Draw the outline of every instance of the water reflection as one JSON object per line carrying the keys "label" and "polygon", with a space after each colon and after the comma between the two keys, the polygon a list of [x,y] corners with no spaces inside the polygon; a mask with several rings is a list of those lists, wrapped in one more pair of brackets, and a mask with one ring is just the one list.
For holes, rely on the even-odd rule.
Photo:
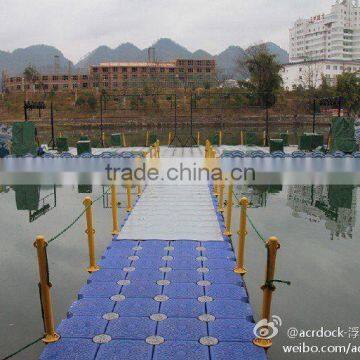
{"label": "water reflection", "polygon": [[287,205],[293,210],[292,215],[295,217],[301,217],[312,222],[318,222],[325,221],[325,227],[330,233],[330,239],[333,240],[340,237],[345,239],[352,238],[355,224],[356,208],[356,188],[352,186],[337,185],[321,186],[310,186],[294,185],[288,187],[287,201]]}
{"label": "water reflection", "polygon": [[[14,185],[10,187],[15,193],[15,201],[17,210],[22,211],[28,211],[30,223],[36,221],[40,217],[44,215],[55,208],[57,205],[56,186],[43,186],[43,190],[47,191],[47,193],[41,197],[41,185]],[[7,192],[9,191],[9,186],[8,188]]]}
{"label": "water reflection", "polygon": [[[330,239],[334,240],[335,238],[352,239],[356,220],[356,187],[349,185],[321,185],[317,186],[299,185],[293,185],[285,188],[284,193],[287,199],[286,205],[292,209],[292,216],[298,218],[302,218],[313,223],[319,223],[324,222],[325,227],[330,233]],[[283,185],[265,185],[263,186],[241,186],[236,189],[235,193],[240,194],[237,196],[245,196],[249,198],[251,208],[267,207],[268,203],[268,196],[283,192]]]}

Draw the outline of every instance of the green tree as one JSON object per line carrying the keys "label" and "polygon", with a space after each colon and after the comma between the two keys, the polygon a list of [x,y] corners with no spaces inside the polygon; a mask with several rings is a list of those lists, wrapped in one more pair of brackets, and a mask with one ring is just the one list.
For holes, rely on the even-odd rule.
{"label": "green tree", "polygon": [[358,73],[350,72],[344,72],[342,75],[338,75],[337,79],[336,92],[338,96],[342,97],[343,103],[344,108],[346,108],[348,116],[354,115],[359,113],[360,109],[360,78],[358,77]]}
{"label": "green tree", "polygon": [[92,94],[88,94],[87,99],[86,101],[88,106],[91,111],[95,111],[97,105],[97,101],[96,97]]}
{"label": "green tree", "polygon": [[244,59],[240,60],[240,69],[242,73],[248,72],[249,80],[245,81],[242,81],[240,85],[248,90],[252,98],[254,98],[257,103],[266,109],[266,139],[267,145],[269,140],[269,108],[276,104],[277,96],[282,86],[282,79],[280,72],[283,66],[276,61],[275,55],[270,54],[265,45],[263,44],[258,46],[254,46],[249,49],[245,55]]}

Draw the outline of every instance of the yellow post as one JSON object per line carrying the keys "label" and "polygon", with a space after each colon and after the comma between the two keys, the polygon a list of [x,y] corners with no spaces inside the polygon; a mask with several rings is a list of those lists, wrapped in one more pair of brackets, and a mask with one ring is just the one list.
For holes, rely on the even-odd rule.
{"label": "yellow post", "polygon": [[244,145],[244,135],[243,131],[241,131],[240,136],[240,141],[241,145]]}
{"label": "yellow post", "polygon": [[238,233],[239,239],[238,248],[237,261],[236,266],[234,270],[235,273],[242,275],[246,274],[247,270],[244,267],[244,260],[245,244],[245,240],[247,232],[246,228],[247,224],[247,208],[249,204],[249,200],[245,197],[243,197],[240,201],[241,210],[240,215],[240,225]]}
{"label": "yellow post", "polygon": [[117,193],[117,189],[115,185],[111,185],[111,198],[112,208],[113,226],[113,230],[112,235],[118,235],[120,231],[119,232],[118,213],[118,208]]}
{"label": "yellow post", "polygon": [[137,196],[140,197],[142,193],[141,184],[138,184],[137,187]]}
{"label": "yellow post", "polygon": [[224,211],[224,206],[223,208],[224,202],[224,186],[223,181],[221,181],[219,187],[219,192],[218,207],[218,211],[221,213],[225,212]]}
{"label": "yellow post", "polygon": [[[275,237],[270,237],[266,243],[267,253],[266,281],[264,286],[262,287],[263,293],[262,318],[270,321],[271,313],[271,309],[272,295],[273,291],[274,293],[275,287],[272,282],[274,279],[276,262],[276,258],[277,252],[280,247],[279,239]],[[268,348],[272,346],[272,340],[258,337],[252,341],[255,345],[264,348]],[[264,334],[268,332],[268,327],[264,326],[263,330]],[[261,334],[261,329],[259,329],[259,333]]]}
{"label": "yellow post", "polygon": [[93,223],[92,200],[90,197],[86,197],[83,202],[86,212],[86,216],[87,228],[85,232],[86,233],[88,237],[89,257],[89,266],[86,270],[90,273],[98,271],[100,269],[98,265],[96,264],[95,255],[95,248],[94,244],[95,238],[95,230],[93,227]]}
{"label": "yellow post", "polygon": [[171,141],[171,137],[172,133],[170,131],[168,134],[168,146],[170,146]]}
{"label": "yellow post", "polygon": [[230,236],[232,235],[231,228],[232,217],[233,197],[233,185],[231,182],[228,187],[227,201],[226,208],[226,229],[224,233],[225,236]]}
{"label": "yellow post", "polygon": [[200,133],[198,130],[197,135],[197,145],[200,146]]}
{"label": "yellow post", "polygon": [[101,137],[102,135],[102,143],[105,144],[105,132],[102,132]]}
{"label": "yellow post", "polygon": [[161,141],[157,140],[156,145],[156,152],[157,158],[160,158],[160,142]]}
{"label": "yellow post", "polygon": [[45,334],[42,340],[45,343],[53,343],[58,341],[61,337],[55,332],[53,310],[52,312],[51,295],[50,290],[52,286],[51,282],[49,280],[48,261],[46,248],[48,244],[43,236],[37,236],[36,240],[34,243],[34,245],[37,250],[38,264],[40,280],[39,285],[41,306],[43,314],[44,330]]}
{"label": "yellow post", "polygon": [[146,131],[146,136],[145,147],[148,147],[149,145],[149,131]]}
{"label": "yellow post", "polygon": [[125,134],[126,133],[122,133],[123,145],[123,147],[127,147],[126,139]]}
{"label": "yellow post", "polygon": [[263,144],[264,148],[266,145],[266,133],[267,132],[263,131]]}
{"label": "yellow post", "polygon": [[222,132],[220,129],[219,134],[219,146],[222,146]]}
{"label": "yellow post", "polygon": [[127,184],[126,186],[127,196],[127,207],[126,211],[129,212],[131,212],[133,208],[132,208],[131,191],[131,184]]}

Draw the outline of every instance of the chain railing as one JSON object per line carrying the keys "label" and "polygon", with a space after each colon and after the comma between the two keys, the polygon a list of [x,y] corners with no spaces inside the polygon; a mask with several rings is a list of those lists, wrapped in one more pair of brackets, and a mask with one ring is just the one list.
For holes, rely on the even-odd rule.
{"label": "chain railing", "polygon": [[[55,327],[51,297],[51,289],[52,285],[50,279],[47,252],[47,246],[62,236],[78,222],[85,213],[86,221],[86,228],[85,233],[87,233],[89,253],[89,266],[86,270],[90,273],[98,271],[101,268],[96,264],[95,249],[95,231],[93,223],[93,204],[106,196],[111,190],[111,197],[113,221],[113,230],[112,235],[117,236],[120,232],[118,217],[118,210],[117,191],[115,185],[111,185],[104,193],[93,200],[89,196],[83,200],[84,210],[70,222],[71,223],[47,241],[42,235],[37,236],[34,245],[37,251],[39,274],[40,279],[38,284],[44,329],[45,334],[0,360],[8,360],[33,345],[41,341],[46,344],[56,342],[61,338],[55,331]],[[132,211],[131,183],[126,185],[127,203],[127,212]],[[141,185],[137,184],[137,196],[141,196],[142,190]]]}
{"label": "chain railing", "polygon": [[[227,185],[227,198],[224,202],[223,193],[223,182],[220,182],[220,185],[215,188],[213,194],[218,200],[217,209],[222,215],[224,205],[226,206],[225,217],[225,229],[224,236],[231,237],[233,197],[240,208],[240,217],[238,235],[238,241],[236,261],[234,272],[243,276],[247,273],[245,266],[245,242],[248,234],[247,223],[248,222],[260,241],[264,244],[267,250],[266,274],[264,284],[261,288],[263,292],[263,299],[261,317],[269,322],[271,318],[271,312],[272,296],[275,289],[274,283],[281,283],[289,285],[292,284],[288,281],[274,279],[275,273],[277,252],[280,248],[280,243],[277,237],[272,236],[267,238],[258,230],[254,222],[247,213],[249,201],[246,197],[239,198],[233,190],[233,184]],[[252,341],[255,345],[266,349],[272,346],[272,340],[267,338],[259,336]],[[264,328],[258,333],[268,333],[268,325],[264,325]]]}

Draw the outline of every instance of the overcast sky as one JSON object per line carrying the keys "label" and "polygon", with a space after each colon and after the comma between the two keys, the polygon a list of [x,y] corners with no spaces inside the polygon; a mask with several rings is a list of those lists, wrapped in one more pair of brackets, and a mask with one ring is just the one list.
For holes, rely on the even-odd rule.
{"label": "overcast sky", "polygon": [[48,44],[58,48],[71,60],[76,61],[100,45],[107,45],[113,48],[124,42],[131,42],[141,48],[145,48],[161,37],[168,37],[193,51],[201,48],[215,54],[220,52],[230,45],[245,46],[262,41],[273,41],[288,50],[288,29],[297,18],[310,16],[328,11],[335,0],[165,0],[0,0],[0,50],[12,51],[17,48],[37,44]]}

